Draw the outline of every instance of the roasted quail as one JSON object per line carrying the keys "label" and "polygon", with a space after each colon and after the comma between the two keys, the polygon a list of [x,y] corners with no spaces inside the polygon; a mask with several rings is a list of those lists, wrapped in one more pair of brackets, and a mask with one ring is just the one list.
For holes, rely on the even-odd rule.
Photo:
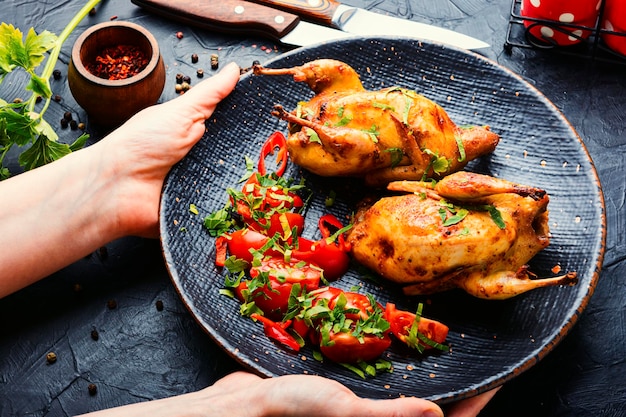
{"label": "roasted quail", "polygon": [[389,184],[389,190],[408,193],[383,198],[359,210],[348,238],[355,259],[387,279],[402,285],[405,293],[410,295],[427,294],[459,287],[474,296],[487,299],[504,299],[541,287],[576,283],[576,273],[569,273],[559,277],[535,279],[526,264],[533,256],[549,244],[548,206],[549,198],[544,190],[524,186],[488,176],[466,172],[457,172],[446,177],[437,183],[400,181]]}
{"label": "roasted quail", "polygon": [[292,75],[296,82],[306,82],[316,95],[307,102],[302,102],[290,113],[277,104],[271,114],[289,122],[288,151],[293,162],[320,176],[353,176],[364,177],[368,185],[380,186],[394,180],[422,180],[426,178],[438,178],[461,169],[471,160],[494,151],[500,137],[486,127],[459,127],[449,117],[442,107],[413,91],[399,87],[391,87],[376,91],[365,90],[358,75],[353,68],[342,62],[328,59],[320,59],[297,67],[284,69],[270,69],[255,65],[254,73],[260,75]]}

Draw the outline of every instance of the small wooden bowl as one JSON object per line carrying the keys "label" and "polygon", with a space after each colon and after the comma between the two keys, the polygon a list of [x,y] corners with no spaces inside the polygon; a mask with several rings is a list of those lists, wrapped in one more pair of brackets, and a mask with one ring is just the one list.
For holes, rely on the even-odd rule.
{"label": "small wooden bowl", "polygon": [[[160,97],[164,87],[166,77],[164,64],[157,41],[150,32],[141,26],[128,22],[106,22],[92,26],[80,35],[73,47],[68,73],[68,83],[73,96],[79,105],[87,112],[90,121],[97,125],[110,128],[117,127],[139,111],[156,103]],[[105,48],[119,46],[126,45],[138,47],[149,61],[146,67],[140,72],[128,78],[111,80],[101,78],[91,73],[87,68]]]}

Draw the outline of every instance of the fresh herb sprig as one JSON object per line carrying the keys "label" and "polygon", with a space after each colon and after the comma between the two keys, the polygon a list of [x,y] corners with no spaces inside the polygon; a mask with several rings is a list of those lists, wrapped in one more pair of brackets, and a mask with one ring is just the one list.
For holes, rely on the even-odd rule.
{"label": "fresh herb sprig", "polygon": [[[22,32],[11,24],[0,23],[0,85],[8,74],[19,68],[23,69],[29,77],[25,90],[31,94],[29,99],[8,102],[0,98],[0,180],[8,178],[11,174],[3,164],[4,159],[13,146],[24,147],[31,145],[28,149],[22,151],[18,158],[19,165],[27,170],[49,163],[83,147],[90,136],[83,134],[69,145],[58,142],[58,136],[50,124],[44,120],[43,116],[49,106],[52,96],[49,80],[53,72],[64,42],[83,19],[102,0],[89,0],[85,5],[70,21],[59,36],[45,30],[38,34],[31,27],[24,38]],[[40,97],[45,101],[40,111],[35,113],[35,106]],[[40,75],[36,73],[37,68],[45,61],[45,65]]]}

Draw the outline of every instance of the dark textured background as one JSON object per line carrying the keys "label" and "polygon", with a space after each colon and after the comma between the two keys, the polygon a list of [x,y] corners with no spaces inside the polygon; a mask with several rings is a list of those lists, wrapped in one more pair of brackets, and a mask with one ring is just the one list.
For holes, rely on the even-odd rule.
{"label": "dark textured background", "polygon": [[[0,301],[0,415],[64,416],[201,389],[237,366],[207,337],[181,303],[165,269],[158,242],[132,238],[119,240],[34,286]],[[626,65],[622,62],[609,64],[555,53],[514,48],[510,55],[503,49],[511,4],[504,0],[440,1],[407,1],[351,1],[347,3],[451,28],[490,42],[492,47],[480,53],[517,73],[544,93],[564,114],[582,138],[595,163],[604,190],[608,231],[604,266],[596,291],[589,305],[567,338],[544,360],[505,385],[481,416],[626,416],[626,341],[624,273],[625,234],[624,207],[626,174],[625,159]],[[115,17],[145,25],[157,36],[168,71],[162,102],[175,97],[174,76],[181,71],[193,77],[199,65],[210,75],[209,54],[218,53],[222,64],[233,60],[243,67],[275,57],[285,49],[265,39],[226,36],[191,28],[147,14],[128,1],[105,0],[94,17],[87,17],[65,45],[58,68],[63,72],[63,79],[52,82],[53,92],[62,96],[61,103],[52,103],[46,115],[49,121],[60,120],[64,111],[73,111],[76,118],[89,122],[68,91],[65,77],[71,46],[83,27]],[[31,26],[57,33],[82,5],[82,1],[48,1],[0,0],[0,19],[25,31]],[[22,94],[19,83],[5,81],[0,87],[0,96],[9,100]],[[60,359],[53,365],[46,364],[45,354],[54,350]],[[68,129],[60,132],[63,141],[70,141],[77,133]],[[86,387],[92,382],[98,386],[98,395],[90,396]],[[88,125],[94,141],[104,133]],[[199,53],[201,62],[191,65],[190,54]],[[159,299],[165,305],[162,312],[154,306]],[[95,329],[100,335],[96,342],[89,335]],[[116,309],[107,307],[108,300],[116,300]],[[174,34],[181,29],[185,36],[181,41]]]}

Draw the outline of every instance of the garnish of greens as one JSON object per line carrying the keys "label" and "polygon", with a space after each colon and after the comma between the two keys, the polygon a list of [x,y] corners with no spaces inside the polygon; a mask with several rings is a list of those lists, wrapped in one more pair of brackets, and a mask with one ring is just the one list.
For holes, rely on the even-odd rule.
{"label": "garnish of greens", "polygon": [[[28,170],[47,164],[83,147],[89,135],[83,134],[70,145],[58,142],[58,136],[52,126],[42,118],[51,101],[52,93],[49,80],[52,75],[63,44],[72,32],[82,20],[101,0],[89,0],[83,7],[70,21],[59,36],[45,30],[38,34],[31,27],[24,38],[22,32],[11,24],[0,23],[0,85],[8,75],[19,68],[25,71],[30,78],[24,89],[31,95],[27,100],[18,100],[6,101],[0,97],[0,180],[8,178],[11,174],[3,164],[4,159],[13,145],[21,148],[30,147],[21,152],[18,158],[20,166]],[[45,61],[45,65],[39,76],[35,70]],[[43,104],[37,112],[35,106],[39,100],[43,100]]]}

